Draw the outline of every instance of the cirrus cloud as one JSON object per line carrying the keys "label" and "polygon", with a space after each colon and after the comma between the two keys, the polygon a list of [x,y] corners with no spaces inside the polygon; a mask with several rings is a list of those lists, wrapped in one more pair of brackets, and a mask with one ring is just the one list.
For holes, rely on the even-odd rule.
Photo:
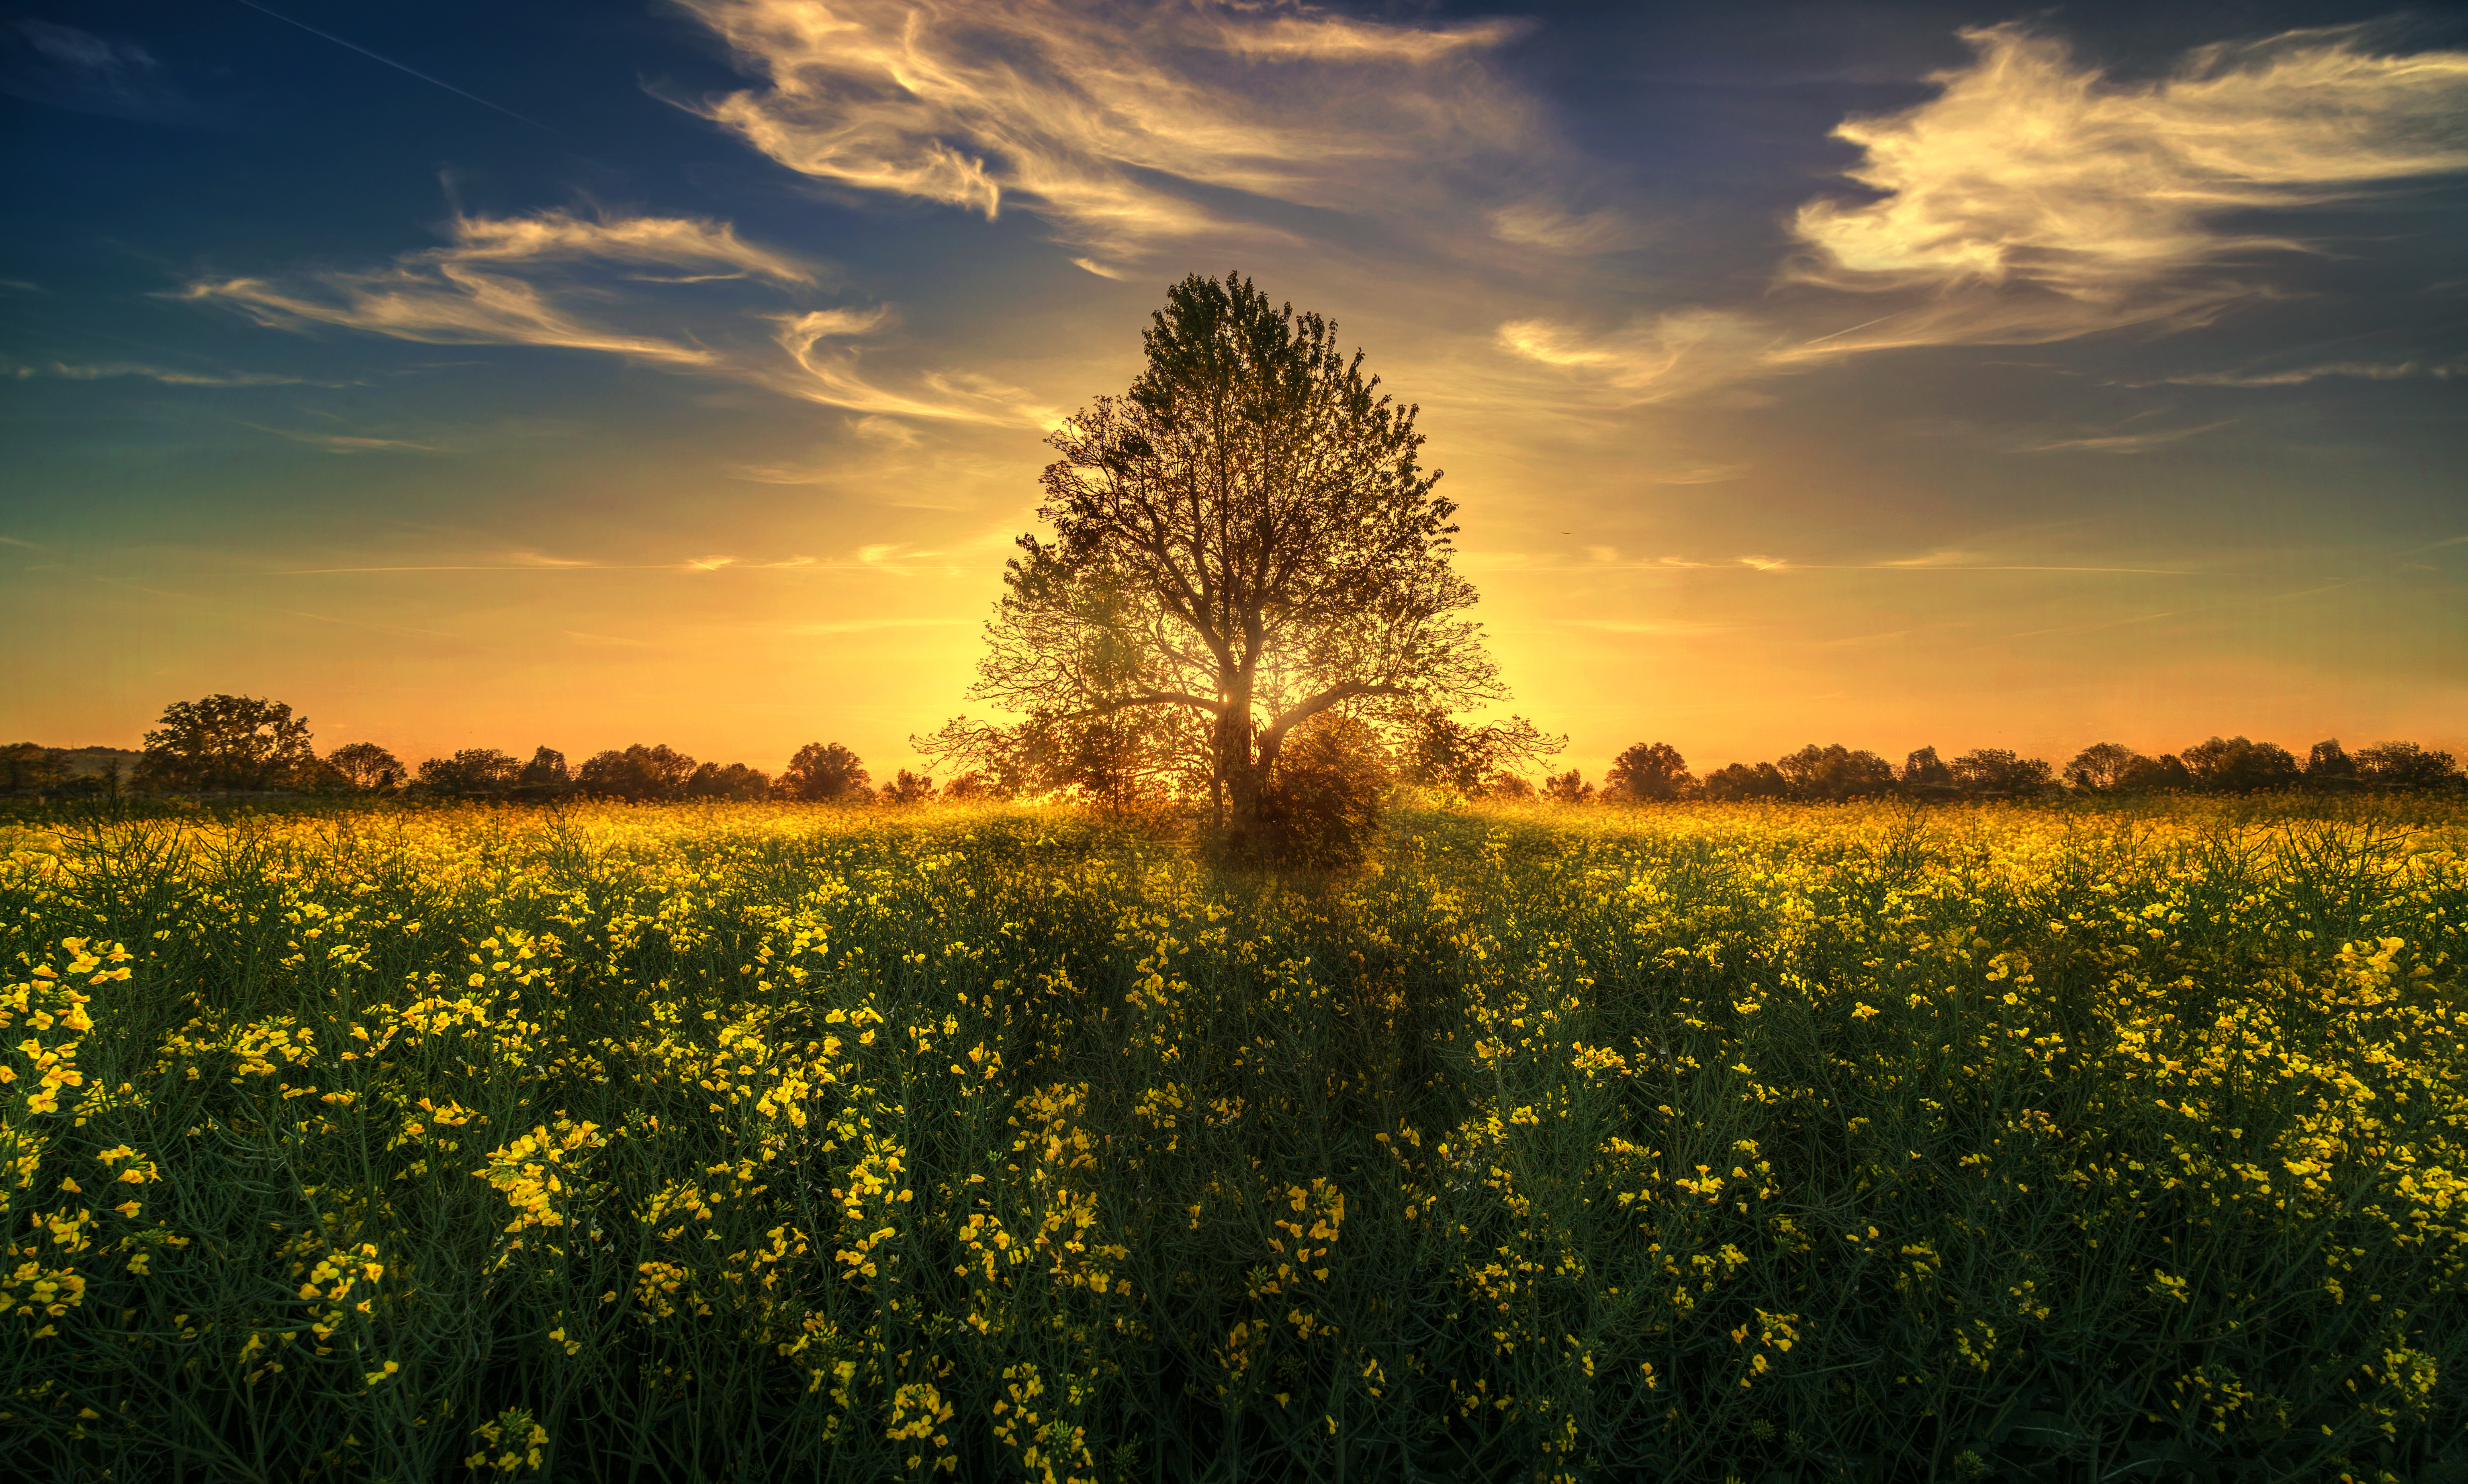
{"label": "cirrus cloud", "polygon": [[1048,219],[1063,239],[1092,253],[1081,265],[1110,277],[1110,259],[1228,225],[1201,198],[1224,191],[1338,210],[1395,198],[1434,162],[1524,149],[1540,136],[1530,103],[1483,71],[1480,56],[1520,30],[1510,22],[1424,28],[1360,20],[1282,5],[1099,6],[1053,0],[974,0],[968,5],[882,0],[681,0],[765,85],[714,98],[677,101],[793,171],[840,186],[957,207],[993,218],[1015,200]]}

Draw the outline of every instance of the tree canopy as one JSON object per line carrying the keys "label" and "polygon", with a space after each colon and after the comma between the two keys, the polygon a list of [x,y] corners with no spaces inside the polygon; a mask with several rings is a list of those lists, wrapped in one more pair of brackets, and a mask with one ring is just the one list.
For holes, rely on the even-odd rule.
{"label": "tree canopy", "polygon": [[293,716],[287,704],[243,696],[217,695],[169,705],[155,727],[145,734],[144,774],[153,785],[186,788],[266,789],[285,787],[298,780],[314,761],[308,718]]}
{"label": "tree canopy", "polygon": [[1421,468],[1417,407],[1396,405],[1321,315],[1275,307],[1250,282],[1231,273],[1222,281],[1195,275],[1175,285],[1143,336],[1147,365],[1122,397],[1101,398],[1055,431],[1038,515],[1053,535],[1020,537],[973,694],[1028,719],[1019,731],[1053,741],[1089,719],[1140,712],[1185,719],[1159,738],[1223,808],[1236,834],[1263,825],[1278,756],[1297,726],[1334,709],[1400,733],[1415,719],[1500,698],[1505,694],[1466,610],[1477,595],[1451,567],[1453,504],[1433,492],[1440,474]]}

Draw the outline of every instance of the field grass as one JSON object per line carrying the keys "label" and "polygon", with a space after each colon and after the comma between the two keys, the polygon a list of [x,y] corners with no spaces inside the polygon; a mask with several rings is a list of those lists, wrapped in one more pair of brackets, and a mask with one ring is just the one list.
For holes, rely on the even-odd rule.
{"label": "field grass", "polygon": [[1757,806],[1403,813],[1370,867],[1347,878],[1219,877],[1173,845],[1065,812],[731,807],[27,818],[0,832],[0,1406],[11,1470],[57,1479],[929,1479],[2414,1480],[2467,1476],[2468,1056],[2459,1041],[2468,807],[2165,801],[2126,810]]}

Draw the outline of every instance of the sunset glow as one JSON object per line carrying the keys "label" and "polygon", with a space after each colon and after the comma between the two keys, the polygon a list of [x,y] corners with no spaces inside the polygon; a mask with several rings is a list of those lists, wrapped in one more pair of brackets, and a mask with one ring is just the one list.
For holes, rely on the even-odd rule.
{"label": "sunset glow", "polygon": [[1147,318],[1184,274],[1240,269],[1273,299],[1328,315],[1427,431],[1512,710],[1560,733],[1589,778],[1632,742],[1669,741],[1700,770],[1835,740],[1885,754],[1996,746],[2059,761],[2100,740],[2171,752],[2206,737],[2467,745],[2468,32],[2325,3],[2154,13],[2150,8],[1367,6],[763,0],[508,8],[107,4],[26,9],[0,25],[0,104],[18,201],[0,257],[9,475],[0,497],[0,740],[132,747],[169,701],[220,692],[278,697],[312,720],[318,748],[372,740],[409,761],[470,746],[584,755],[639,741],[773,770],[805,742],[841,741],[885,774],[964,700],[1014,538],[1032,529],[1048,430],[1137,373]]}

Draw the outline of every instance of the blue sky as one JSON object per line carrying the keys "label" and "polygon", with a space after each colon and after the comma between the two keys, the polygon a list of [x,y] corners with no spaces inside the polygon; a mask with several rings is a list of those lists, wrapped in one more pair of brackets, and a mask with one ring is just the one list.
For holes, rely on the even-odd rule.
{"label": "blue sky", "polygon": [[640,740],[773,767],[802,742],[841,739],[882,766],[958,709],[1012,537],[1030,526],[1051,422],[1130,380],[1146,315],[1183,273],[1241,268],[1275,297],[1330,314],[1424,420],[1517,709],[1572,736],[1571,765],[1664,739],[1702,765],[1835,740],[1885,751],[2006,744],[2056,759],[2099,739],[2172,750],[2207,735],[2466,743],[2468,34],[2447,16],[2322,5],[1560,7],[816,3],[361,6],[20,5],[0,17],[0,134],[19,200],[0,253],[0,399],[11,458],[0,499],[1,731],[54,743],[131,743],[166,702],[217,691],[275,695],[312,718],[320,746],[374,739],[414,758],[468,744],[585,752]]}

